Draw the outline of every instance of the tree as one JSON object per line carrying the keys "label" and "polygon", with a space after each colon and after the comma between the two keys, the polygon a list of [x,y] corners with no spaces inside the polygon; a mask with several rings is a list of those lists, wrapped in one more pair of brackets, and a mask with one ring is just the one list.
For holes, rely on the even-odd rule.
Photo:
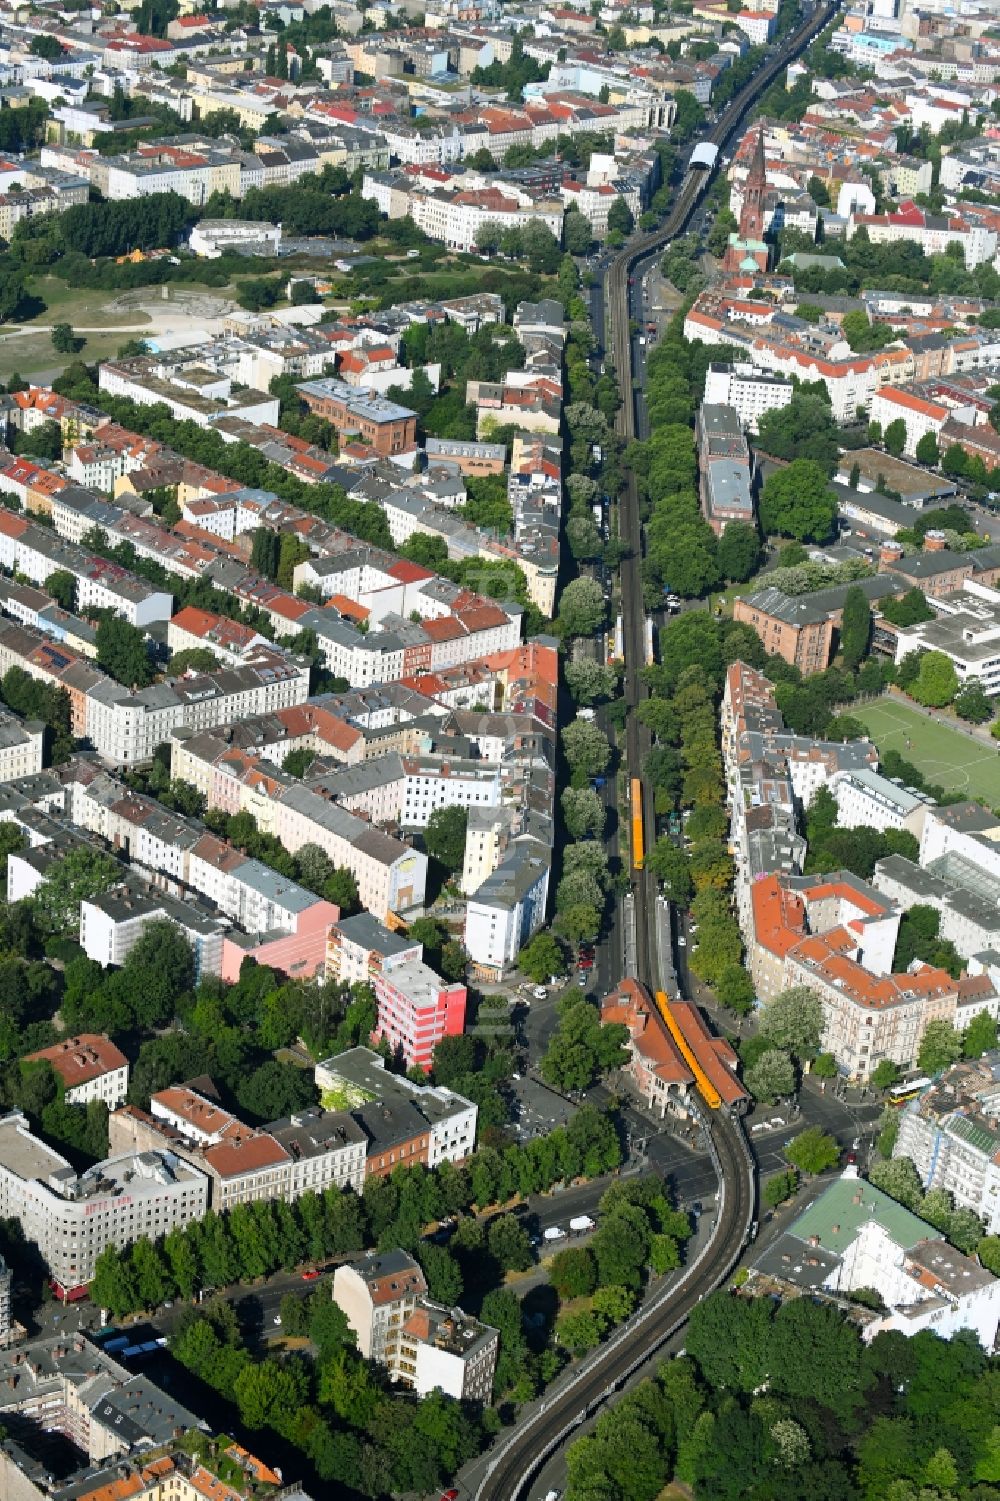
{"label": "tree", "polygon": [[715,983],[716,995],[721,1004],[740,1015],[746,1015],[750,1012],[755,995],[755,986],[746,969],[740,964],[729,964],[722,968]]}
{"label": "tree", "polygon": [[595,1290],[597,1278],[597,1267],[593,1256],[588,1248],[571,1247],[557,1253],[549,1265],[549,1280],[561,1298],[567,1299],[588,1296]]}
{"label": "tree", "polygon": [[840,644],[845,668],[849,671],[855,670],[868,653],[871,628],[871,613],[867,598],[862,589],[856,585],[851,585],[845,594],[840,635]]}
{"label": "tree", "polygon": [[734,582],[745,582],[757,571],[761,556],[761,545],[759,536],[754,526],[740,522],[729,522],[719,540],[716,552],[716,560],[723,577]]}
{"label": "tree", "polygon": [[766,1205],[773,1208],[786,1201],[794,1195],[798,1186],[798,1180],[797,1173],[793,1170],[779,1172],[768,1178],[765,1182],[762,1189],[762,1197]]}
{"label": "tree", "polygon": [[936,468],[940,461],[940,453],[935,432],[929,431],[918,440],[915,451],[915,456],[918,462]]}
{"label": "tree", "polygon": [[634,226],[634,218],[626,200],[623,196],[618,196],[609,210],[607,218],[607,225],[609,232],[617,231],[626,237],[631,233]]}
{"label": "tree", "polygon": [[538,984],[545,982],[552,976],[559,974],[562,969],[564,958],[561,946],[556,938],[549,932],[541,930],[519,951],[518,964],[522,971]]}
{"label": "tree", "polygon": [[56,934],[78,929],[81,902],[100,895],[122,878],[122,867],[109,855],[88,845],[71,850],[53,865],[30,899],[35,922],[42,934]]}
{"label": "tree", "polygon": [[998,1044],[998,1031],[997,1024],[987,1011],[983,1011],[974,1016],[962,1036],[962,1046],[963,1056],[967,1058],[976,1058],[987,1052],[995,1050]]}
{"label": "tree", "polygon": [[425,845],[428,853],[452,872],[460,871],[464,863],[468,814],[468,809],[457,805],[436,808],[429,817],[425,832]]}
{"label": "tree", "polygon": [[448,1307],[453,1307],[459,1304],[463,1291],[463,1278],[457,1262],[447,1249],[427,1240],[421,1240],[416,1249],[416,1254],[427,1281],[430,1297]]}
{"label": "tree", "polygon": [[958,677],[950,658],[940,651],[929,651],[921,653],[918,673],[909,690],[913,698],[926,707],[939,708],[948,704],[955,698],[958,688]]}
{"label": "tree", "polygon": [[897,417],[884,428],[882,440],[889,453],[895,457],[899,457],[903,452],[906,442],[907,433],[905,420]]}
{"label": "tree", "polygon": [[559,734],[564,754],[572,772],[578,772],[589,778],[600,776],[607,768],[611,755],[611,747],[606,735],[596,724],[583,720],[574,720],[567,724]]}
{"label": "tree", "polygon": [[604,595],[600,584],[595,579],[581,577],[570,582],[563,590],[559,605],[558,624],[565,639],[576,637],[592,637],[605,626],[607,612]]}
{"label": "tree", "polygon": [[813,1175],[819,1174],[834,1166],[839,1159],[839,1148],[834,1138],[826,1134],[818,1127],[810,1127],[794,1138],[785,1148],[785,1157],[800,1171]]}
{"label": "tree", "polygon": [[77,580],[74,574],[62,569],[55,571],[48,576],[45,583],[45,588],[60,607],[69,613],[74,613],[76,609]]}
{"label": "tree", "polygon": [[919,1213],[923,1200],[922,1182],[914,1164],[909,1157],[894,1157],[888,1160],[874,1160],[869,1169],[869,1179],[873,1185],[914,1212]]}
{"label": "tree", "polygon": [[565,215],[563,225],[563,244],[566,251],[573,255],[583,255],[588,251],[593,241],[593,230],[589,220],[573,205]]}
{"label": "tree", "polygon": [[943,1019],[928,1022],[922,1035],[918,1052],[917,1065],[922,1073],[932,1075],[942,1071],[963,1056],[962,1037],[950,1023]]}
{"label": "tree", "polygon": [[814,1060],[811,1071],[814,1076],[821,1079],[831,1079],[837,1077],[838,1070],[835,1055],[829,1052],[822,1052]]}
{"label": "tree", "polygon": [[325,883],[322,894],[324,899],[338,906],[342,915],[350,915],[360,909],[360,901],[357,883],[352,871],[346,867],[336,867]]}
{"label": "tree", "polygon": [[514,1215],[506,1214],[496,1218],[490,1223],[487,1233],[487,1247],[490,1254],[504,1271],[525,1271],[533,1264],[533,1258],[530,1240],[526,1230]]}
{"label": "tree", "polygon": [[898,1064],[888,1059],[883,1059],[876,1067],[871,1076],[871,1082],[874,1087],[881,1089],[888,1089],[898,1082],[901,1072]]}
{"label": "tree", "polygon": [[152,665],[146,649],[143,632],[120,617],[106,614],[99,622],[96,633],[97,663],[118,682],[127,687],[144,687],[152,681]]}
{"label": "tree", "polygon": [[646,863],[662,883],[664,891],[669,900],[681,906],[687,906],[694,892],[694,888],[688,855],[668,836],[662,836],[648,853]]}
{"label": "tree", "polygon": [[772,1047],[783,1049],[798,1059],[812,1058],[818,1050],[824,1024],[822,1003],[816,993],[806,986],[796,986],[780,993],[767,1003],[760,1015],[759,1034]]}
{"label": "tree", "polygon": [[564,1090],[582,1090],[588,1088],[601,1072],[621,1065],[625,1060],[624,1044],[627,1038],[627,1029],[617,1024],[602,1026],[597,1008],[591,1001],[577,994],[570,994],[559,1005],[560,1023],[541,1061],[540,1070],[545,1081]]}
{"label": "tree", "polygon": [[56,352],[63,354],[75,354],[82,346],[83,340],[76,337],[70,325],[66,323],[58,323],[53,326],[51,333],[51,341]]}
{"label": "tree", "polygon": [[795,1088],[795,1073],[791,1058],[786,1051],[770,1047],[760,1055],[753,1067],[746,1071],[744,1081],[751,1094],[761,1102],[771,1104],[781,1097],[791,1095]]}
{"label": "tree", "polygon": [[590,659],[583,659],[578,662],[567,662],[564,671],[566,684],[575,701],[580,704],[589,705],[603,699],[612,698],[618,689],[619,674],[613,667]]}
{"label": "tree", "polygon": [[601,1343],[602,1333],[601,1323],[593,1313],[585,1310],[565,1314],[557,1321],[555,1331],[557,1341],[575,1355],[580,1355],[596,1348]]}
{"label": "tree", "polygon": [[598,838],[602,835],[605,823],[605,809],[597,792],[591,788],[578,788],[568,787],[562,792],[561,805],[566,829],[571,839]]}
{"label": "tree", "polygon": [[832,531],[837,511],[836,497],[830,489],[821,465],[810,459],[795,459],[784,469],[773,472],[765,483],[761,496],[760,508],[761,524],[766,532],[791,536],[800,541],[824,541]]}
{"label": "tree", "polygon": [[976,724],[984,724],[993,717],[994,703],[985,693],[977,680],[966,684],[956,695],[953,706],[957,715],[968,722]]}

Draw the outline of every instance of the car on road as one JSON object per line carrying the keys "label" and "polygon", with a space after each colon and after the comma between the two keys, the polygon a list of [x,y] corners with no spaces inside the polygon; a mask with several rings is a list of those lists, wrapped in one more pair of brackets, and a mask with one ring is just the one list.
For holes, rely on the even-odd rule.
{"label": "car on road", "polygon": [[589,984],[587,973],[582,973],[578,976],[577,985],[581,988],[585,988]]}
{"label": "car on road", "polygon": [[320,1275],[319,1271],[314,1268],[309,1268],[302,1272],[301,1277],[302,1281],[313,1281],[318,1279]]}
{"label": "car on road", "polygon": [[677,942],[679,947],[684,948],[687,946],[687,938],[682,934],[678,936]]}
{"label": "car on road", "polygon": [[545,986],[538,985],[534,987],[531,992],[532,997],[537,1000],[542,1000],[547,998],[548,992]]}
{"label": "car on road", "polygon": [[282,1319],[280,1314],[274,1316],[273,1323],[275,1327],[281,1327],[282,1323]]}
{"label": "car on road", "polygon": [[458,1501],[459,1493],[457,1489],[451,1488],[441,1493],[440,1501]]}

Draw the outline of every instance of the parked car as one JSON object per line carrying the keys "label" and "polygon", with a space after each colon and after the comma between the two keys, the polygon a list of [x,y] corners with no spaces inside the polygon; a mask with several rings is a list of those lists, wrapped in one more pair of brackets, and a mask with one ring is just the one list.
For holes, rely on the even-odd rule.
{"label": "parked car", "polygon": [[319,1279],[320,1273],[316,1268],[308,1268],[301,1275],[303,1281],[313,1281]]}
{"label": "parked car", "polygon": [[546,987],[540,985],[534,987],[531,992],[532,997],[537,1000],[541,1000],[546,999],[548,993]]}

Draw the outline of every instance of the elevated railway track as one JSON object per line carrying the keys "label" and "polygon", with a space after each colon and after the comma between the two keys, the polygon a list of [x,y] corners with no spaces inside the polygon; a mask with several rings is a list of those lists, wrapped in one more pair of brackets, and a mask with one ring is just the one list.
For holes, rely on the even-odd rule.
{"label": "elevated railway track", "polygon": [[[683,1273],[648,1300],[641,1310],[566,1380],[557,1384],[538,1408],[520,1419],[515,1431],[497,1447],[476,1493],[477,1501],[522,1501],[543,1464],[685,1324],[694,1306],[730,1274],[750,1236],[755,1210],[755,1186],[752,1162],[739,1121],[737,1102],[728,1110],[716,1083],[706,1095],[706,1123],[719,1185],[716,1219],[709,1239]],[[812,8],[745,87],[732,100],[700,146],[716,147],[715,153],[696,150],[668,216],[657,230],[633,240],[611,264],[606,285],[611,355],[623,395],[616,428],[626,442],[637,434],[637,394],[633,389],[634,347],[630,327],[630,281],[637,268],[685,230],[720,152],[757,99],[835,14],[838,5],[831,0]],[[625,697],[633,710],[645,692],[640,671],[646,660],[647,631],[642,592],[643,537],[635,480],[630,474],[621,500],[621,534],[630,551],[621,569],[622,631],[626,668]],[[660,988],[657,936],[657,885],[644,859],[632,869],[636,940],[635,976],[655,994]],[[632,830],[632,851],[647,854],[655,838],[654,802],[643,772],[650,748],[649,736],[633,713],[629,718],[625,751],[637,824]],[[714,165],[698,167],[700,159]]]}

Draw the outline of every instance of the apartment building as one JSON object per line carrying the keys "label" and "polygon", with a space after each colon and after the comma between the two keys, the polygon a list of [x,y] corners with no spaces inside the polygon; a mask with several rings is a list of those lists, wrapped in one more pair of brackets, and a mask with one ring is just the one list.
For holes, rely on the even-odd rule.
{"label": "apartment building", "polygon": [[54,1282],[68,1294],[91,1281],[98,1256],[110,1245],[121,1250],[143,1236],[153,1241],[204,1216],[208,1203],[208,1180],[204,1174],[172,1155],[148,1150],[109,1157],[78,1176],[68,1162],[34,1136],[26,1118],[16,1110],[0,1118],[0,1216],[19,1220],[26,1240],[36,1244]]}
{"label": "apartment building", "polygon": [[269,640],[251,628],[227,617],[191,606],[187,606],[170,618],[167,631],[167,644],[171,653],[201,648],[211,651],[218,661],[229,666],[237,666],[259,649],[274,650]]}
{"label": "apartment building", "polygon": [[741,426],[753,433],[757,433],[760,419],[766,412],[785,407],[791,400],[795,389],[791,381],[748,363],[724,364],[713,362],[708,367],[703,401],[705,405],[728,407],[736,411]]}
{"label": "apartment building", "polygon": [[[84,549],[56,535],[51,530],[5,510],[0,515],[0,565],[12,574],[17,574],[42,587],[53,572],[70,572],[76,580],[78,608],[110,609],[133,625],[141,627],[169,619],[173,609],[172,596],[116,564],[95,556]],[[0,488],[4,478],[0,473]]]}
{"label": "apartment building", "polygon": [[352,917],[343,918],[330,926],[324,980],[345,985],[370,983],[383,967],[397,962],[420,961],[424,947],[400,933],[391,931],[369,912],[362,912]]}
{"label": "apartment building", "polygon": [[[369,1137],[368,1175],[387,1175],[400,1162],[399,1151],[387,1145],[387,1131],[408,1145],[407,1158],[415,1157],[431,1169],[444,1162],[460,1163],[474,1151],[478,1110],[475,1104],[445,1086],[418,1085],[404,1075],[388,1072],[382,1055],[360,1046],[317,1063],[313,1075],[323,1103],[331,1108],[351,1109]],[[403,1129],[413,1133],[408,1138],[398,1135]]]}
{"label": "apartment building", "polygon": [[965,580],[963,587],[936,595],[934,599],[935,618],[919,625],[894,630],[895,660],[897,664],[913,651],[933,651],[942,653],[952,662],[961,685],[977,683],[988,696],[1000,695],[1000,591],[972,578]]}
{"label": "apartment building", "polygon": [[33,775],[43,769],[45,726],[39,721],[22,721],[16,715],[0,711],[0,783],[5,783]]}
{"label": "apartment building", "polygon": [[63,1099],[69,1105],[85,1105],[92,1101],[103,1101],[110,1111],[116,1109],[126,1098],[129,1079],[128,1059],[107,1037],[92,1033],[84,1033],[23,1056],[22,1063],[48,1063],[60,1082]]}
{"label": "apartment building", "polygon": [[876,391],[871,402],[871,420],[880,424],[883,431],[896,420],[903,420],[906,430],[904,452],[913,458],[920,439],[929,434],[936,438],[951,414],[951,406],[928,399],[913,391],[890,386]]}
{"label": "apartment building", "polygon": [[752,1274],[751,1292],[836,1299],[839,1305],[860,1287],[877,1292],[883,1303],[882,1312],[856,1312],[866,1344],[882,1332],[895,1331],[910,1337],[927,1330],[946,1340],[961,1331],[971,1331],[988,1351],[992,1349],[1000,1319],[1000,1281],[939,1237],[939,1232],[859,1176],[852,1165],[798,1216],[781,1236],[758,1255]]}
{"label": "apartment building", "polygon": [[460,1035],[464,1032],[467,992],[464,984],[445,982],[420,960],[404,959],[381,967],[372,977],[378,1009],[374,1040],[384,1039],[394,1051],[400,1050],[408,1068],[418,1066],[430,1071],[435,1046],[443,1037]]}
{"label": "apartment building", "polygon": [[243,388],[226,372],[186,358],[144,355],[128,359],[103,362],[99,371],[99,387],[111,395],[125,397],[142,405],[165,404],[177,420],[194,422],[202,428],[213,428],[225,417],[239,417],[249,422],[278,426],[279,400],[263,392]]}
{"label": "apartment building", "polygon": [[551,862],[550,849],[531,837],[516,841],[501,862],[481,884],[467,902],[463,942],[476,972],[486,978],[499,979],[514,963],[521,948],[544,922]]}
{"label": "apartment building", "polygon": [[829,789],[837,804],[837,824],[844,828],[868,827],[881,831],[892,829],[910,831],[919,842],[927,809],[934,806],[932,799],[872,770],[860,769],[839,772],[830,780]]}
{"label": "apartment building", "polygon": [[133,880],[80,903],[79,942],[87,956],[103,966],[121,966],[150,923],[167,920],[181,932],[192,950],[196,980],[208,975],[221,976],[223,969],[223,939],[232,925],[188,892],[182,900],[153,887],[146,890]]}
{"label": "apartment building", "polygon": [[892,1156],[909,1158],[915,1165],[926,1190],[941,1189],[950,1195],[956,1206],[969,1209],[983,1220],[988,1235],[1000,1233],[1000,1078],[997,1054],[990,1054],[980,1059],[958,1062],[900,1111],[899,1131]]}
{"label": "apartment building", "polygon": [[905,910],[915,904],[932,907],[939,914],[939,937],[953,943],[958,953],[966,959],[1000,950],[1000,883],[983,872],[972,886],[920,866],[900,855],[892,855],[877,863],[873,879],[874,887]]}
{"label": "apartment building", "polygon": [[333,1297],[354,1332],[362,1355],[386,1367],[391,1379],[411,1387],[420,1398],[437,1389],[456,1399],[489,1403],[499,1342],[499,1333],[455,1308],[449,1309],[428,1299],[426,1282],[417,1261],[401,1249],[378,1254],[370,1253],[361,1261],[338,1267],[334,1276]]}
{"label": "apartment building", "polygon": [[176,1085],[152,1095],[148,1113],[130,1105],[113,1114],[109,1122],[110,1141],[116,1150],[171,1152],[206,1176],[210,1184],[209,1207],[218,1213],[240,1204],[275,1199],[291,1202],[308,1192],[350,1188],[360,1192],[364,1184],[367,1146],[365,1133],[349,1114],[310,1107],[258,1130],[245,1125],[206,1094],[186,1085]]}

